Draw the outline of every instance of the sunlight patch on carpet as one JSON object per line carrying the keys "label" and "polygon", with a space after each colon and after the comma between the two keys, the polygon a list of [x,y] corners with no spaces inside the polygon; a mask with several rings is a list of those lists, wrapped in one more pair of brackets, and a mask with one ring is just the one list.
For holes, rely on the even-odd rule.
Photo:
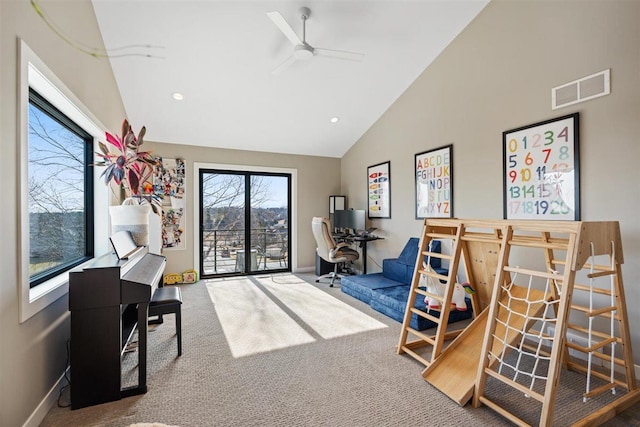
{"label": "sunlight patch on carpet", "polygon": [[235,278],[231,280],[219,280],[206,282],[206,286],[232,354],[235,358],[313,342],[314,338],[309,334],[279,307],[248,278]]}
{"label": "sunlight patch on carpet", "polygon": [[257,277],[258,282],[262,285],[324,339],[335,338],[388,327],[384,323],[380,322],[291,274],[284,274],[267,277]]}

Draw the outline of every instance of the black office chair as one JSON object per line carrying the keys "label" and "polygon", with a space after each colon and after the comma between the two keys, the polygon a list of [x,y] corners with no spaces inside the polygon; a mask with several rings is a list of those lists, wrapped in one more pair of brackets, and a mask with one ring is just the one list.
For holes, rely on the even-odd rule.
{"label": "black office chair", "polygon": [[353,262],[359,258],[359,254],[356,250],[349,248],[346,243],[336,243],[333,238],[331,231],[332,227],[329,219],[315,216],[312,220],[312,231],[317,244],[317,254],[326,261],[334,264],[334,271],[326,275],[321,276],[315,281],[318,282],[323,278],[331,278],[330,287],[333,287],[334,281],[342,277],[338,272],[338,266],[342,263]]}
{"label": "black office chair", "polygon": [[148,308],[148,317],[158,316],[157,320],[149,321],[149,324],[158,324],[163,322],[162,315],[167,314],[175,313],[178,356],[181,356],[182,352],[181,321],[181,306],[182,302],[181,291],[179,287],[171,286],[166,287],[158,287],[154,292]]}

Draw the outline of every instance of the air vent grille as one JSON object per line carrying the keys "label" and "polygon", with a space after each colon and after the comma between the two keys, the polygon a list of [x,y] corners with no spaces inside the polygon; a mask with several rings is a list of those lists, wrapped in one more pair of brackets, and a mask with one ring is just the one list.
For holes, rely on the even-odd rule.
{"label": "air vent grille", "polygon": [[610,69],[605,70],[565,84],[552,89],[552,109],[556,109],[571,105],[591,99],[610,94]]}

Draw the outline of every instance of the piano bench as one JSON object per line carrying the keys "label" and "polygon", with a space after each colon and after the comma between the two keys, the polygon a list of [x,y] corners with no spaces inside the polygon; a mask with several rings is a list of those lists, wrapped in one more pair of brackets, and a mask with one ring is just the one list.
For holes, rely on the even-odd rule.
{"label": "piano bench", "polygon": [[160,287],[155,290],[149,304],[148,311],[148,316],[160,316],[167,314],[175,313],[177,342],[178,348],[178,356],[181,356],[182,352],[181,321],[181,306],[182,302],[181,291],[179,287],[169,286],[171,287]]}

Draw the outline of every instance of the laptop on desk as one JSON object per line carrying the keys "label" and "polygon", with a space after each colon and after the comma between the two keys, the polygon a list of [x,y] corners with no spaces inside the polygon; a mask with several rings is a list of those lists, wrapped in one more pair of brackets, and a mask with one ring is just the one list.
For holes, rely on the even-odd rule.
{"label": "laptop on desk", "polygon": [[358,234],[359,237],[369,237],[373,231],[377,230],[377,228],[375,227],[371,227],[367,229]]}

